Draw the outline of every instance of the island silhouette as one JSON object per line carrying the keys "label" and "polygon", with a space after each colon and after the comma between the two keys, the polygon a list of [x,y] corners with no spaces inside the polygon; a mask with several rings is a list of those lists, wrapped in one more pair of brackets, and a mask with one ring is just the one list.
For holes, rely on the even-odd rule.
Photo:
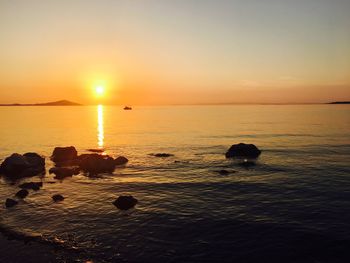
{"label": "island silhouette", "polygon": [[336,101],[335,102],[331,102],[328,104],[350,104],[350,101]]}
{"label": "island silhouette", "polygon": [[0,106],[81,106],[82,104],[77,103],[66,100],[60,100],[58,101],[42,103],[26,104],[13,103],[11,104],[0,104]]}

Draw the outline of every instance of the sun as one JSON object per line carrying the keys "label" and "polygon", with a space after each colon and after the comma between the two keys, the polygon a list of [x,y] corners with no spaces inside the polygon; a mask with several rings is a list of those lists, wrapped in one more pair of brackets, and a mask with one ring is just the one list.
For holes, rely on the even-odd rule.
{"label": "sun", "polygon": [[104,94],[105,90],[106,89],[102,86],[96,86],[95,89],[95,91],[98,96],[102,96]]}

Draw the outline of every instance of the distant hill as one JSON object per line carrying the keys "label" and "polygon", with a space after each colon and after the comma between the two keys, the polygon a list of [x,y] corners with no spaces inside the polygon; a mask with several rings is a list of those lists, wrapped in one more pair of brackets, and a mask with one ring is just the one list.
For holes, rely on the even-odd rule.
{"label": "distant hill", "polygon": [[327,104],[350,104],[350,101],[337,101],[335,102],[331,102]]}
{"label": "distant hill", "polygon": [[37,106],[78,106],[82,105],[80,104],[66,100],[62,100],[58,101],[45,103],[39,103],[33,105]]}
{"label": "distant hill", "polygon": [[0,104],[0,106],[78,106],[82,105],[80,104],[66,100],[61,100],[59,101],[43,103],[27,104],[20,104],[16,103],[10,104]]}

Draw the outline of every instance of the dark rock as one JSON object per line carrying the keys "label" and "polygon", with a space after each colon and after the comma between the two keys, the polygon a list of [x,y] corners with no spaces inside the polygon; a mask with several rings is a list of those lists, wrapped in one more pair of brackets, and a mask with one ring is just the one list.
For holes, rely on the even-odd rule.
{"label": "dark rock", "polygon": [[236,171],[230,171],[224,169],[216,171],[221,175],[227,175],[231,173],[236,173]]}
{"label": "dark rock", "polygon": [[63,196],[59,194],[56,194],[52,196],[53,201],[55,202],[59,202],[64,200],[64,197]]}
{"label": "dark rock", "polygon": [[2,163],[1,165],[1,169],[4,174],[8,174],[12,173],[13,174],[17,174],[21,173],[24,169],[28,168],[29,164],[26,159],[23,155],[17,153],[13,153],[12,155],[6,158],[5,159]]}
{"label": "dark rock", "polygon": [[19,203],[15,200],[8,198],[7,197],[5,204],[6,208],[9,208],[14,206],[18,204]]}
{"label": "dark rock", "polygon": [[127,158],[123,156],[120,156],[115,159],[115,164],[118,165],[123,165],[127,163],[128,161],[128,159]]}
{"label": "dark rock", "polygon": [[71,177],[71,176],[79,174],[79,167],[52,167],[54,168],[50,168],[49,173],[52,174],[52,173],[55,174],[55,179],[59,179],[60,180],[65,178],[66,177]]}
{"label": "dark rock", "polygon": [[23,171],[20,175],[19,177],[22,178],[26,177],[30,177],[38,175],[42,175],[45,174],[45,170],[46,169],[38,167],[40,168],[30,168],[23,170]]}
{"label": "dark rock", "polygon": [[253,144],[248,144],[240,143],[238,144],[232,145],[226,153],[226,158],[241,157],[253,158],[257,158],[261,153],[261,151]]}
{"label": "dark rock", "polygon": [[81,170],[90,174],[91,175],[96,175],[100,173],[112,173],[115,169],[116,164],[114,159],[111,157],[106,155],[92,154],[83,154],[78,157],[79,166]]}
{"label": "dark rock", "polygon": [[55,148],[52,154],[51,159],[53,162],[57,163],[73,161],[77,158],[77,151],[74,146],[70,146],[68,147],[55,147]]}
{"label": "dark rock", "polygon": [[127,210],[134,207],[137,204],[138,200],[132,196],[119,196],[113,203],[117,208],[123,210]]}
{"label": "dark rock", "polygon": [[12,179],[34,176],[39,174],[45,172],[45,159],[39,155],[35,153],[26,153],[23,155],[16,153],[14,153],[3,161],[0,167],[1,172],[6,176]]}
{"label": "dark rock", "polygon": [[31,189],[36,191],[40,189],[43,185],[43,183],[41,182],[27,182],[29,183],[24,183],[18,186],[21,188],[24,189]]}
{"label": "dark rock", "polygon": [[28,153],[26,153],[23,155],[26,159],[29,164],[33,167],[41,166],[45,166],[45,158],[41,157],[39,154],[30,152]]}
{"label": "dark rock", "polygon": [[162,158],[166,157],[170,157],[175,156],[173,154],[163,153],[155,153],[157,154],[152,154],[153,156],[158,157],[162,157]]}
{"label": "dark rock", "polygon": [[94,154],[88,153],[90,154],[82,154],[77,157],[76,161],[79,166],[80,163],[81,162],[87,158],[92,155],[98,155],[100,154],[92,153]]}
{"label": "dark rock", "polygon": [[21,190],[20,190],[14,195],[19,198],[24,199],[29,193],[27,190],[23,189]]}

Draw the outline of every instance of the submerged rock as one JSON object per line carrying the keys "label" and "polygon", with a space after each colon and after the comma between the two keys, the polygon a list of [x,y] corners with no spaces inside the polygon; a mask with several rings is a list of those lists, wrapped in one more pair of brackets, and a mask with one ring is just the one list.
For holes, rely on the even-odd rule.
{"label": "submerged rock", "polygon": [[165,158],[166,157],[170,157],[175,156],[173,154],[165,153],[155,153],[157,154],[152,154],[153,156],[158,157]]}
{"label": "submerged rock", "polygon": [[239,164],[238,165],[243,167],[248,168],[256,165],[256,163],[252,161],[248,161],[246,160],[242,162],[237,163]]}
{"label": "submerged rock", "polygon": [[15,200],[8,198],[7,197],[5,204],[6,208],[9,208],[14,206],[18,204],[19,203]]}
{"label": "submerged rock", "polygon": [[52,167],[54,168],[50,168],[49,173],[52,174],[52,173],[55,174],[55,179],[63,179],[66,177],[71,177],[71,176],[79,174],[80,169],[78,168],[80,167]]}
{"label": "submerged rock", "polygon": [[14,195],[19,198],[24,199],[29,193],[27,190],[23,189],[21,190],[20,190]]}
{"label": "submerged rock", "polygon": [[45,159],[36,153],[26,153],[23,155],[15,153],[5,159],[0,166],[1,173],[10,178],[14,179],[33,176],[40,174],[45,172]]}
{"label": "submerged rock", "polygon": [[18,186],[21,188],[24,189],[31,189],[36,191],[40,189],[43,185],[43,183],[41,182],[27,182],[29,183],[24,183]]}
{"label": "submerged rock", "polygon": [[226,158],[241,157],[253,158],[257,158],[261,153],[261,151],[253,144],[248,144],[240,143],[238,144],[232,145],[226,153]]}
{"label": "submerged rock", "polygon": [[123,210],[127,210],[134,207],[137,204],[138,200],[132,196],[119,196],[113,203],[117,208]]}
{"label": "submerged rock", "polygon": [[95,153],[102,153],[106,150],[102,149],[98,148],[99,149],[95,149],[89,148],[91,149],[87,149],[87,151]]}
{"label": "submerged rock", "polygon": [[64,197],[63,196],[59,194],[56,194],[52,196],[53,201],[55,202],[59,202],[64,200]]}
{"label": "submerged rock", "polygon": [[51,157],[51,160],[56,163],[68,162],[76,160],[77,156],[77,151],[75,147],[74,146],[70,146],[68,147],[55,147]]}
{"label": "submerged rock", "polygon": [[118,165],[122,165],[126,164],[129,160],[125,157],[124,156],[120,156],[115,159],[115,164]]}
{"label": "submerged rock", "polygon": [[191,162],[189,161],[185,161],[175,160],[174,163],[177,163],[188,164]]}
{"label": "submerged rock", "polygon": [[227,175],[232,173],[236,173],[238,171],[230,171],[223,169],[222,170],[218,170],[217,173],[219,173],[221,175]]}
{"label": "submerged rock", "polygon": [[91,175],[96,175],[100,173],[112,173],[115,169],[116,165],[115,160],[111,157],[106,155],[92,154],[83,154],[78,157],[79,166],[81,170],[90,174]]}

